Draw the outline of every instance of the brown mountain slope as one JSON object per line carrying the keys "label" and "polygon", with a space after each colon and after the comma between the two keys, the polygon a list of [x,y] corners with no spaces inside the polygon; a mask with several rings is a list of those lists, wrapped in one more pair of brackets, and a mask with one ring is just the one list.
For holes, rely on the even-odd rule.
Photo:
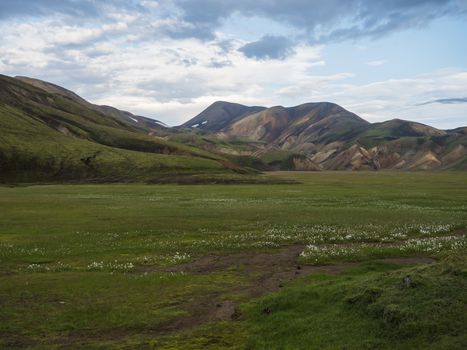
{"label": "brown mountain slope", "polygon": [[265,107],[256,106],[248,107],[240,104],[218,101],[211,105],[206,109],[196,116],[180,126],[183,128],[198,128],[196,129],[212,132],[217,132],[221,130],[237,120],[245,116],[265,109]]}
{"label": "brown mountain slope", "polygon": [[[243,155],[247,154],[260,158],[274,169],[297,169],[315,170],[319,169],[340,170],[396,169],[411,170],[446,169],[453,168],[462,169],[466,167],[467,134],[464,127],[445,131],[420,123],[397,119],[372,124],[339,106],[330,102],[310,103],[288,108],[277,106],[250,113],[242,105],[242,114],[238,114],[234,117],[225,113],[216,114],[216,110],[224,106],[224,102],[217,102],[215,107],[208,108],[210,117],[218,123],[212,136],[224,142],[240,142],[251,145],[249,150],[243,149]],[[194,119],[184,124],[192,125]]]}
{"label": "brown mountain slope", "polygon": [[283,146],[288,149],[300,148],[303,143],[327,143],[339,140],[347,140],[355,131],[365,128],[369,123],[356,115],[333,103],[325,102],[321,103],[310,103],[288,108],[280,106],[272,107],[243,117],[222,130],[221,136],[228,139],[237,138],[242,138],[254,141],[263,141]]}

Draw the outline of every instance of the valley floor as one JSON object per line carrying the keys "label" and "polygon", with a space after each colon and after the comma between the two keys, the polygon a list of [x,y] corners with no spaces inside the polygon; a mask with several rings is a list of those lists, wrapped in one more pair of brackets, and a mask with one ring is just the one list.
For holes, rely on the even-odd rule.
{"label": "valley floor", "polygon": [[267,176],[290,179],[300,183],[241,185],[49,185],[0,188],[0,348],[48,349],[52,348],[247,349],[464,349],[467,345],[467,256],[466,252],[467,198],[467,172],[412,173],[392,172],[344,172],[294,173],[279,172]]}

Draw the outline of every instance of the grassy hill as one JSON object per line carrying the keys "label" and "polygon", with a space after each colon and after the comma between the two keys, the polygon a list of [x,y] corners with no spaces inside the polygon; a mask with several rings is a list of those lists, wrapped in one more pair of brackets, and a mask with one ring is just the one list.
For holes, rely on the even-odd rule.
{"label": "grassy hill", "polygon": [[218,174],[231,174],[235,179],[235,174],[248,172],[230,161],[226,158],[192,146],[170,141],[154,135],[154,125],[141,124],[137,125],[133,117],[124,119],[125,113],[109,107],[95,108],[90,104],[67,90],[55,92],[50,88],[46,90],[18,79],[0,75],[0,182],[69,181],[157,181],[159,177],[167,178],[168,174],[186,175],[197,174],[213,175]]}

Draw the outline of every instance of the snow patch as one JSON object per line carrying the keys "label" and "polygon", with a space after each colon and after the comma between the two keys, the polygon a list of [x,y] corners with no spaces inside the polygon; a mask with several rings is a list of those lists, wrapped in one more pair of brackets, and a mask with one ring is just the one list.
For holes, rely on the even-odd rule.
{"label": "snow patch", "polygon": [[206,124],[208,122],[206,119],[205,121],[195,124],[191,125],[192,128],[197,128],[201,126]]}

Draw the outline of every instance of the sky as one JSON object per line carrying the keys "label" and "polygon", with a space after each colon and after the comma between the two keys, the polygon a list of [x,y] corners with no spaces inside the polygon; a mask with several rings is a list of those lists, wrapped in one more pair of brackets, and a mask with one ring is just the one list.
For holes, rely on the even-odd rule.
{"label": "sky", "polygon": [[144,0],[0,0],[0,73],[11,76],[22,75],[49,81],[71,90],[93,103],[110,105],[137,114],[160,120],[170,125],[177,125],[189,119],[217,100],[264,106],[292,106],[309,102],[331,101],[338,104],[372,122],[377,122],[396,118],[412,120],[445,129],[467,125],[467,0]]}

